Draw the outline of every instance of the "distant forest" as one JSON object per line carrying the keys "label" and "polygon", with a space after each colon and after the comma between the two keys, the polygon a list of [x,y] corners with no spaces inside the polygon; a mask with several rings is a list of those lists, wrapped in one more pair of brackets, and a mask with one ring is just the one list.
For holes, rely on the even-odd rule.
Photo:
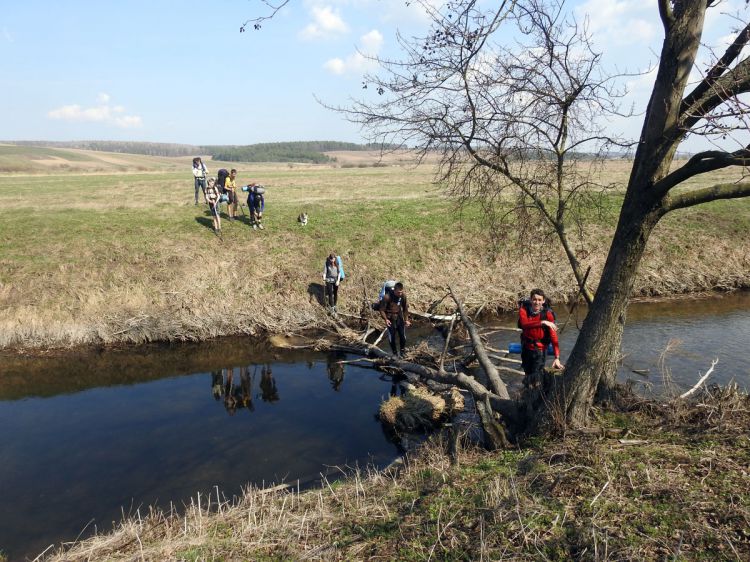
{"label": "distant forest", "polygon": [[331,141],[310,141],[267,143],[239,146],[235,145],[223,146],[211,145],[199,146],[171,143],[160,143],[117,141],[2,141],[13,145],[77,149],[167,157],[207,155],[219,161],[324,163],[333,160],[323,152],[334,151],[362,151],[395,148],[378,144],[361,144]]}

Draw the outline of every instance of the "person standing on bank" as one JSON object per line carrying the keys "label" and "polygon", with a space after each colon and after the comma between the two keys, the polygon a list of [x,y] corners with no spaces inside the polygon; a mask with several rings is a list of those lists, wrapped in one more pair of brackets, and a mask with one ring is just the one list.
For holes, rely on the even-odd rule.
{"label": "person standing on bank", "polygon": [[546,359],[547,349],[551,342],[554,355],[553,369],[561,369],[565,367],[560,361],[560,351],[554,314],[544,293],[541,289],[533,289],[530,293],[530,298],[523,300],[519,303],[519,310],[518,327],[522,329],[521,338],[522,353],[521,351],[522,366],[525,373],[524,386],[532,386],[541,381]]}
{"label": "person standing on bank", "polygon": [[[402,282],[397,282],[391,291],[386,291],[382,299],[379,304],[379,310],[381,315],[385,321],[389,335],[389,342],[394,356],[403,357],[404,351],[406,344],[405,328],[411,326],[409,318],[407,297],[404,292],[404,288]],[[396,336],[398,336],[399,342],[399,347],[397,351]]]}
{"label": "person standing on bank", "polygon": [[335,254],[331,253],[327,258],[324,265],[323,275],[323,279],[325,283],[325,298],[329,311],[335,314],[338,311],[336,310],[338,295],[338,290],[342,276],[342,272],[338,265]]}
{"label": "person standing on bank", "polygon": [[200,157],[194,157],[192,163],[193,164],[192,171],[194,176],[195,198],[195,206],[199,205],[198,204],[199,189],[205,196],[206,185],[206,181],[208,174],[208,170],[202,161]]}
{"label": "person standing on bank", "polygon": [[230,173],[225,182],[225,192],[228,198],[227,209],[230,221],[234,221],[236,217],[238,200],[236,192],[236,181],[237,169],[231,169]]}

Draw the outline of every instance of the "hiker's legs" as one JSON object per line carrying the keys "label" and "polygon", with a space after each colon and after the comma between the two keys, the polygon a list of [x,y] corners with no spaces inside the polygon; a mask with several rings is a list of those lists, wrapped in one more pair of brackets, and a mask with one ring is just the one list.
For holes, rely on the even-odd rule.
{"label": "hiker's legs", "polygon": [[404,350],[406,346],[405,325],[403,319],[399,317],[397,321],[395,322],[396,326],[396,330],[398,334],[401,354],[403,354]]}
{"label": "hiker's legs", "polygon": [[541,350],[530,350],[524,347],[521,354],[522,365],[525,375],[523,383],[527,387],[535,386],[539,382],[542,380],[542,374],[545,364],[545,352]]}
{"label": "hiker's legs", "polygon": [[338,292],[339,286],[335,283],[334,282],[332,292],[333,290],[333,305],[331,306],[337,306]]}
{"label": "hiker's legs", "polygon": [[198,202],[199,190],[201,190],[205,195],[205,179],[197,178],[196,177],[194,182],[195,192],[195,203],[197,206]]}
{"label": "hiker's legs", "polygon": [[397,321],[392,319],[390,326],[388,326],[388,331],[389,343],[393,354],[396,355],[398,350],[397,351],[396,341]]}
{"label": "hiker's legs", "polygon": [[335,283],[326,282],[325,289],[325,295],[326,305],[330,307],[334,306],[334,293]]}

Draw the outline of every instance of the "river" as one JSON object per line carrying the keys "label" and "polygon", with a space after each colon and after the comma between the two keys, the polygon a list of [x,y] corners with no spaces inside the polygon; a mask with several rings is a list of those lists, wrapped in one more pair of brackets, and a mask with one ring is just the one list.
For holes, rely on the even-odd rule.
{"label": "river", "polygon": [[[230,497],[249,484],[262,485],[283,482],[302,487],[316,484],[322,474],[335,478],[353,466],[385,466],[402,452],[375,417],[380,402],[396,389],[390,380],[376,371],[340,362],[346,355],[274,350],[240,337],[201,344],[161,345],[71,353],[39,359],[7,355],[0,358],[0,480],[3,500],[0,506],[0,547],[11,560],[37,555],[50,545],[90,534],[95,529],[108,529],[124,515],[145,514],[148,505],[179,508],[197,494]],[[750,385],[750,369],[744,352],[750,327],[750,292],[700,298],[633,304],[629,309],[623,344],[623,365],[618,375],[621,381],[632,379],[638,392],[664,393],[665,377],[671,391],[690,388],[716,357],[719,361],[709,382],[725,384],[733,380],[746,390]],[[557,313],[564,359],[577,334],[575,316],[565,324],[565,314]],[[491,344],[502,347],[519,339],[513,331],[499,330]],[[492,318],[489,324],[513,327],[516,317]],[[436,343],[441,340],[426,328],[418,335]]]}

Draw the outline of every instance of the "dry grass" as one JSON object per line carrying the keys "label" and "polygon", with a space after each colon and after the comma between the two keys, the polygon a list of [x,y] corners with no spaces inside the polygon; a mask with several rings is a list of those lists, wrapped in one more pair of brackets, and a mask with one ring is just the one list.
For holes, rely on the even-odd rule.
{"label": "dry grass", "polygon": [[[256,233],[245,223],[223,223],[223,241],[211,234],[206,208],[192,205],[193,189],[188,160],[81,152],[80,158],[115,161],[105,172],[60,171],[23,177],[0,174],[0,311],[0,349],[35,349],[86,344],[139,343],[157,340],[201,340],[224,335],[298,331],[326,321],[319,300],[323,257],[333,250],[343,255],[349,276],[341,289],[340,311],[356,315],[361,307],[364,286],[372,299],[384,278],[402,279],[415,309],[423,309],[442,297],[449,283],[466,298],[469,309],[489,311],[513,309],[518,296],[533,286],[543,286],[555,301],[565,300],[577,291],[565,257],[554,243],[541,244],[523,257],[512,243],[493,254],[475,207],[456,212],[453,201],[443,198],[432,182],[432,166],[405,166],[402,155],[394,155],[385,167],[342,168],[339,161],[331,165],[237,164],[240,185],[252,178],[267,185],[266,231]],[[659,295],[749,286],[750,204],[740,201],[719,203],[666,219],[653,236],[635,288],[636,295]],[[582,265],[593,268],[590,278],[594,285],[602,269],[612,229],[611,218],[593,219],[587,230],[589,254]],[[617,161],[608,172],[613,178],[624,177],[628,164]],[[311,215],[308,227],[299,228],[295,217],[304,209]],[[212,172],[228,163],[210,162]]]}
{"label": "dry grass", "polygon": [[267,491],[250,488],[239,502],[229,502],[218,493],[209,498],[197,497],[183,510],[170,513],[150,512],[124,522],[112,534],[95,537],[46,555],[47,560],[274,560],[283,559],[306,560],[618,560],[707,559],[746,560],[750,555],[750,491],[747,480],[750,467],[750,398],[733,388],[707,391],[689,405],[631,401],[629,414],[598,412],[607,437],[574,434],[559,442],[534,441],[517,450],[488,453],[461,443],[452,459],[445,451],[449,445],[437,435],[398,470],[356,472],[343,482],[322,481],[321,488],[300,493],[292,489]]}
{"label": "dry grass", "polygon": [[452,415],[463,410],[464,402],[460,393],[455,388],[445,396],[437,395],[432,393],[426,389],[418,387],[410,390],[401,396],[392,396],[382,403],[379,410],[379,419],[390,428],[399,431],[416,431],[434,428],[439,422]]}

